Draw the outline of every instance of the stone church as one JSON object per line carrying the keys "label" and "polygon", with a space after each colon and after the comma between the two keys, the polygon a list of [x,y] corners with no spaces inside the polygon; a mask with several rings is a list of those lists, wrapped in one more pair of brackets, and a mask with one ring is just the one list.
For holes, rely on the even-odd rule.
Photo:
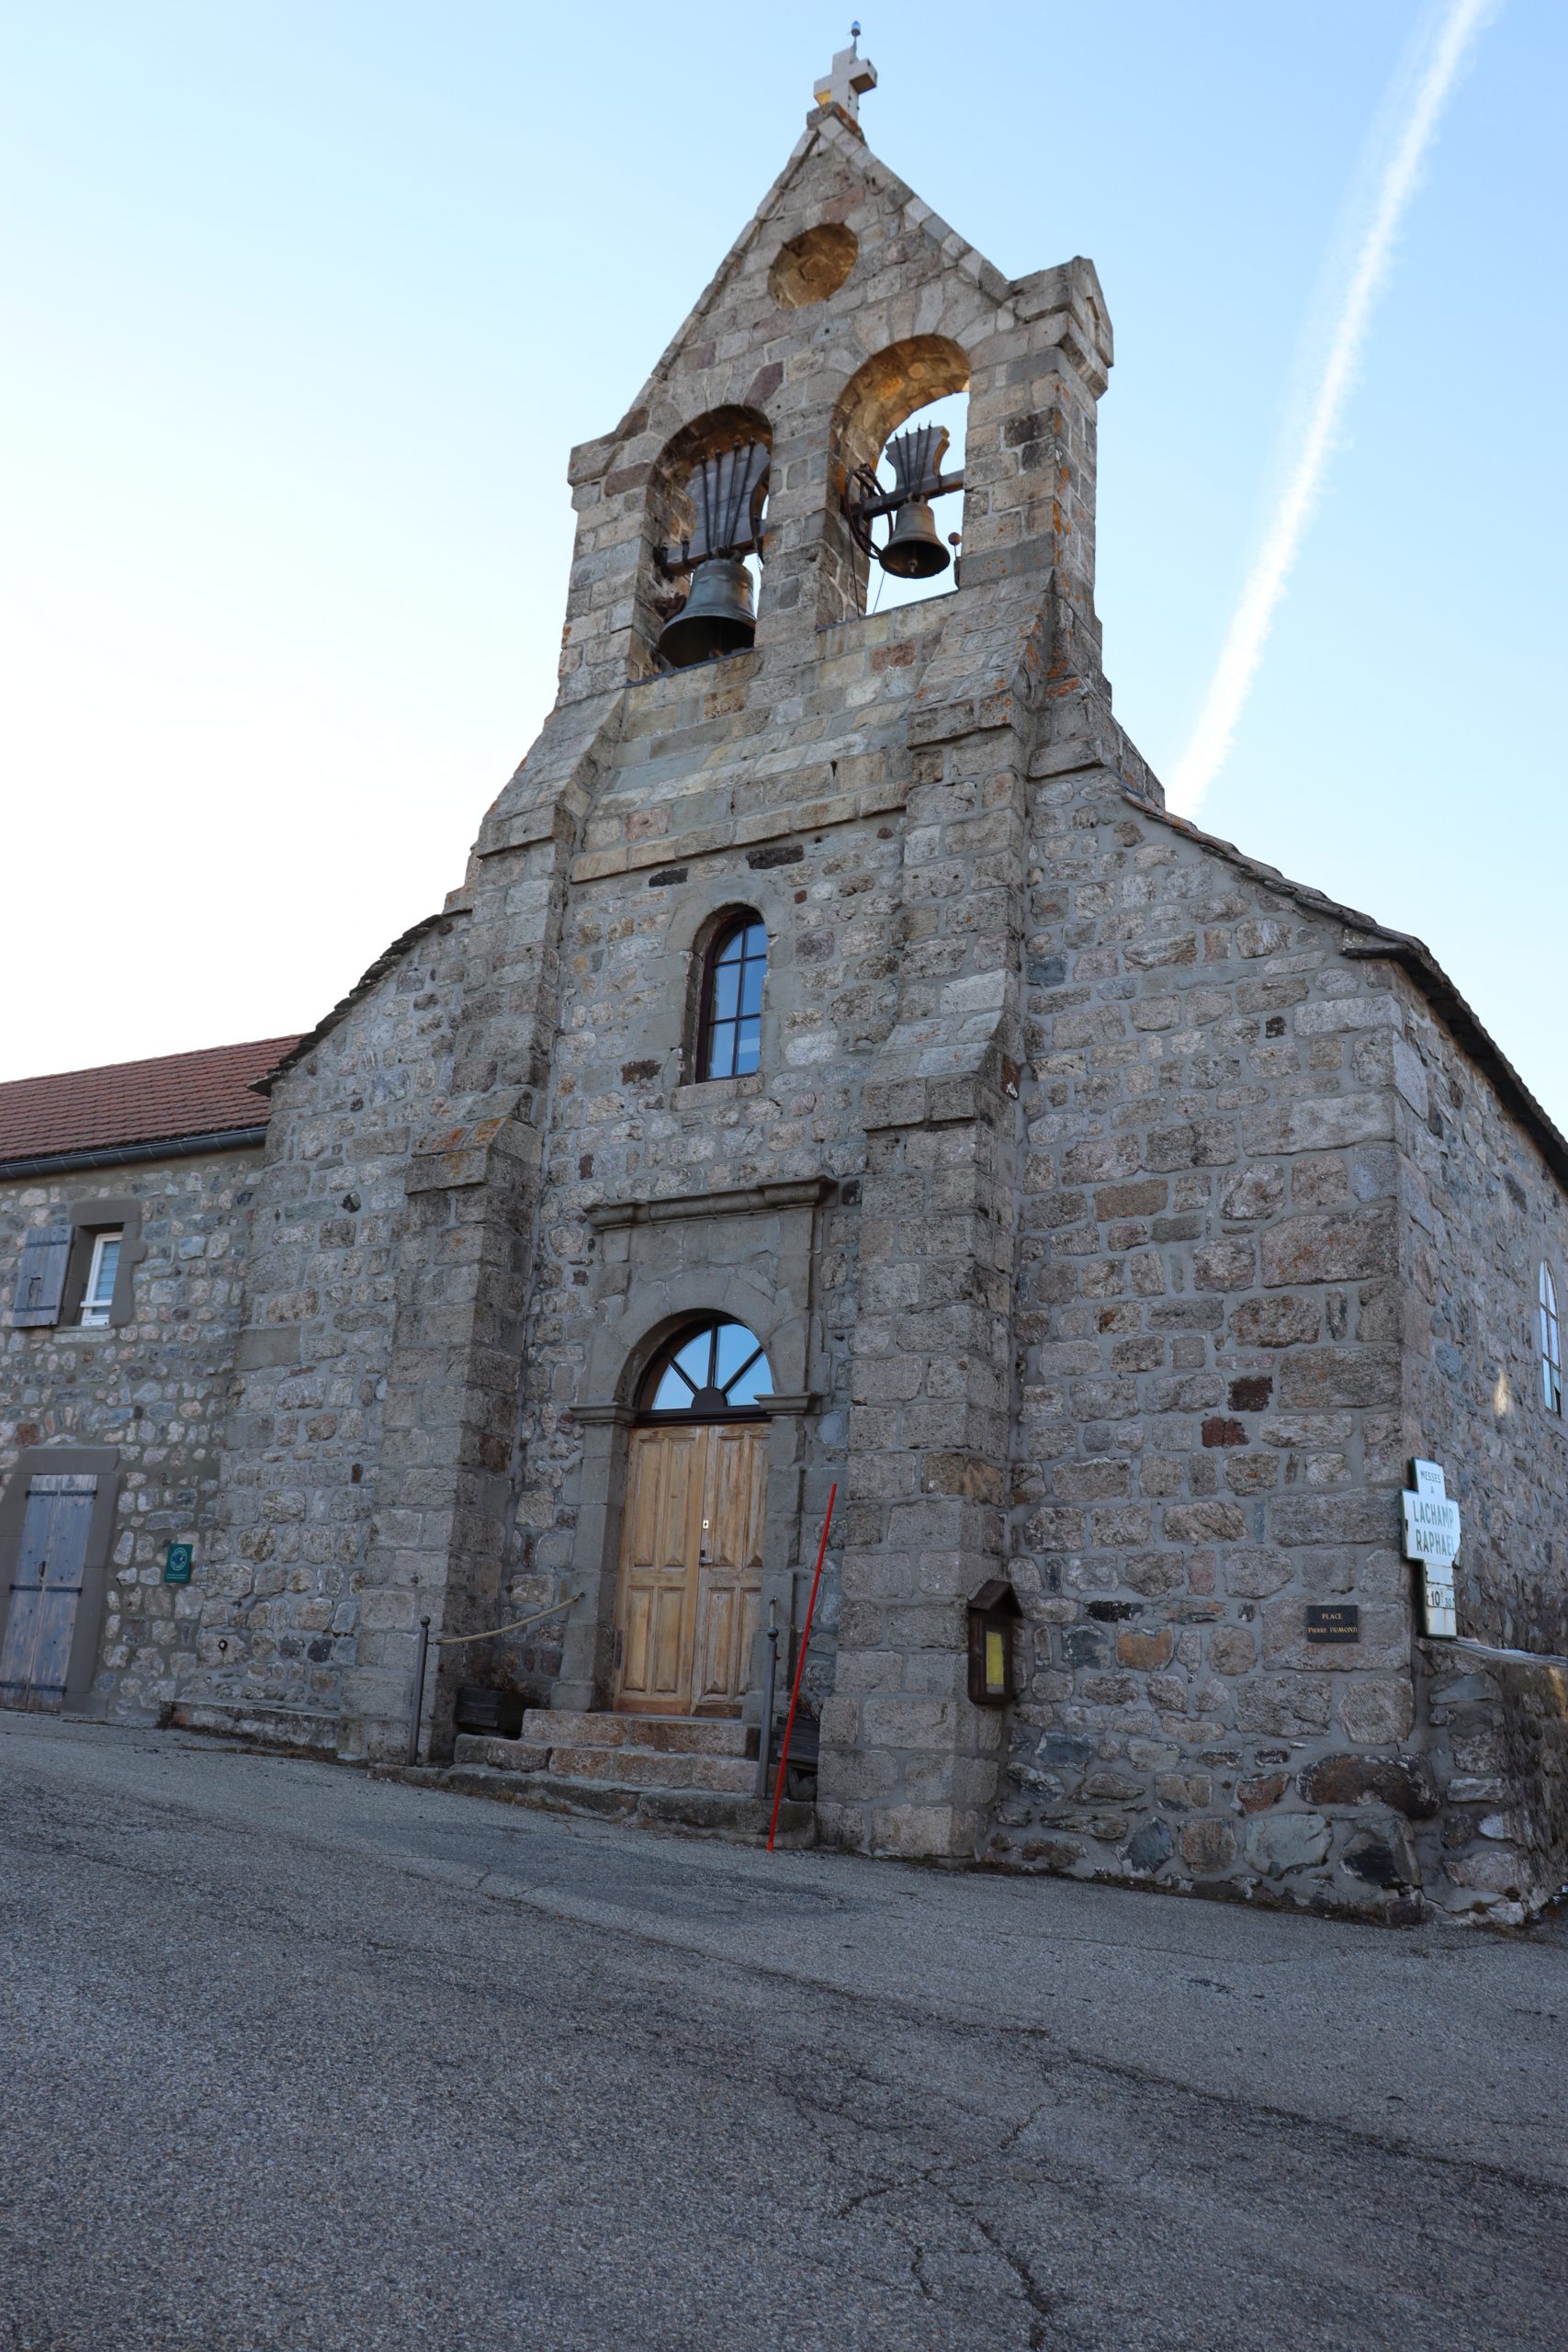
{"label": "stone church", "polygon": [[[797,146],[621,421],[570,458],[577,521],[556,707],[479,826],[466,876],[306,1035],[0,1087],[0,1704],[201,1727],[407,1770],[421,1619],[430,1621],[418,1768],[452,1784],[689,1829],[755,1834],[769,1626],[787,1696],[830,1489],[837,1494],[790,1777],[790,1832],[859,1851],[1136,1883],[1382,1917],[1529,1914],[1568,1877],[1568,1468],[1555,1298],[1568,1264],[1568,1146],[1424,947],[1179,821],[1113,716],[1094,604],[1096,416],[1113,356],[1106,297],[1081,257],[1007,279],[869,152],[858,107],[875,76],[852,49],[823,81]],[[1438,1465],[1461,1517],[1453,1639],[1428,1630],[1401,1521],[1416,1463]],[[923,413],[967,397],[961,467]],[[868,611],[885,574],[942,591]]]}

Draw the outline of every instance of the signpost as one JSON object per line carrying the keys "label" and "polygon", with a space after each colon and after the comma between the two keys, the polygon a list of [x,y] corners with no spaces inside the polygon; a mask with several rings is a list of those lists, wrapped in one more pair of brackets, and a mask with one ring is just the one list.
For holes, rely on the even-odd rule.
{"label": "signpost", "polygon": [[163,1579],[165,1583],[182,1585],[189,1583],[191,1578],[194,1549],[193,1544],[170,1543],[166,1547]]}
{"label": "signpost", "polygon": [[1413,1486],[1402,1495],[1404,1556],[1423,1567],[1424,1631],[1429,1637],[1454,1638],[1457,1633],[1453,1568],[1461,1537],[1459,1506],[1446,1496],[1445,1476],[1441,1464],[1417,1459],[1412,1463]]}

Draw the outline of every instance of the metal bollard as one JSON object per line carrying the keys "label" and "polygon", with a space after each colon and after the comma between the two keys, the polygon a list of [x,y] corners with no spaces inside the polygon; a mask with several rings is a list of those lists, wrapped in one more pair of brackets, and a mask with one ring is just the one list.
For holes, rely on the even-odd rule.
{"label": "metal bollard", "polygon": [[425,1615],[420,1619],[414,1677],[412,1709],[410,1728],[407,1762],[412,1766],[418,1765],[431,1617]]}

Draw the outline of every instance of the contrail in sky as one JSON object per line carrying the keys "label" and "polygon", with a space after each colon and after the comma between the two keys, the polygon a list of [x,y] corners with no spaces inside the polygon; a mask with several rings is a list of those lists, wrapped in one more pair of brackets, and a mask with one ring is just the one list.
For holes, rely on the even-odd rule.
{"label": "contrail in sky", "polygon": [[1171,778],[1168,801],[1175,812],[1192,817],[1227,756],[1280,602],[1320,491],[1339,419],[1404,211],[1418,184],[1422,164],[1468,48],[1499,0],[1450,0],[1428,57],[1416,84],[1410,108],[1379,183],[1371,219],[1359,243],[1308,412],[1303,436],[1238,604],[1195,729]]}

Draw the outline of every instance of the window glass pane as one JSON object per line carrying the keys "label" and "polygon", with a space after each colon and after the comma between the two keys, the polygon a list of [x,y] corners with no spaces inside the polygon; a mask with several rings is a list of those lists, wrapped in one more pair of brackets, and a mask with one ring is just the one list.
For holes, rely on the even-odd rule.
{"label": "window glass pane", "polygon": [[117,1235],[104,1237],[96,1246],[91,1298],[93,1303],[107,1305],[111,1301],[121,1247],[121,1238]]}
{"label": "window glass pane", "polygon": [[760,1395],[772,1393],[773,1380],[765,1354],[759,1354],[753,1363],[742,1372],[727,1392],[728,1402],[738,1407],[753,1403]]}
{"label": "window glass pane", "polygon": [[690,1413],[700,1391],[719,1389],[729,1406],[745,1407],[772,1391],[772,1377],[766,1358],[754,1333],[736,1321],[716,1320],[682,1340],[660,1374],[645,1408],[660,1412]]}
{"label": "window glass pane", "polygon": [[[749,1073],[760,1067],[760,1016],[766,976],[767,932],[761,922],[747,920],[729,932],[716,947],[707,978],[706,1025],[698,1059],[699,1075],[705,1079],[723,1079]],[[737,1032],[734,1025],[738,1020],[750,1025]]]}
{"label": "window glass pane", "polygon": [[750,1329],[737,1322],[720,1325],[717,1334],[717,1351],[715,1385],[725,1388],[739,1371],[759,1349],[760,1342]]}

